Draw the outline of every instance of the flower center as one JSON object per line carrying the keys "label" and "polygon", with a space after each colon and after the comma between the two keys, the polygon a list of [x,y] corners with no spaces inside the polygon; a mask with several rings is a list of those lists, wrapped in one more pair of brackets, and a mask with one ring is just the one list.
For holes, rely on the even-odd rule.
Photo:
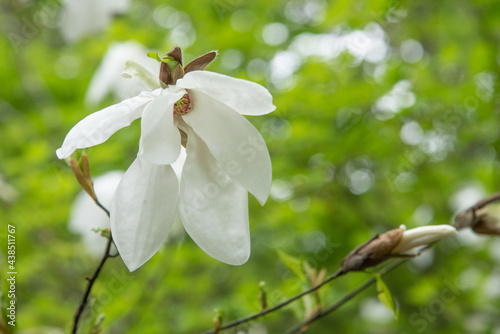
{"label": "flower center", "polygon": [[175,116],[179,116],[184,115],[188,113],[192,110],[191,102],[190,98],[188,94],[184,94],[183,97],[176,102],[174,104],[173,113]]}

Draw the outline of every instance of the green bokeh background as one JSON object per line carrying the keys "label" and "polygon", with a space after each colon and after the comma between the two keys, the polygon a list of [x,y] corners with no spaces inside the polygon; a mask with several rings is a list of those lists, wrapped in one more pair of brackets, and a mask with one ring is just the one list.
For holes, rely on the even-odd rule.
{"label": "green bokeh background", "polygon": [[[215,308],[223,309],[227,321],[259,311],[259,281],[265,281],[271,305],[308,287],[281,262],[276,249],[305,260],[313,267],[333,273],[349,250],[375,234],[404,225],[448,224],[455,212],[450,199],[461,189],[472,184],[486,196],[499,190],[499,87],[500,3],[493,1],[344,1],[304,0],[132,1],[129,10],[113,20],[106,28],[75,43],[65,43],[56,25],[41,25],[34,17],[48,8],[60,8],[56,1],[0,1],[0,84],[0,173],[2,177],[0,210],[2,278],[6,277],[6,224],[16,225],[17,275],[17,326],[13,329],[19,333],[67,333],[85,285],[84,276],[91,274],[98,262],[67,227],[70,205],[80,189],[70,170],[54,153],[71,127],[88,114],[118,101],[111,94],[95,108],[84,105],[84,96],[92,76],[112,42],[135,40],[151,51],[166,52],[174,46],[170,28],[163,27],[157,11],[184,13],[191,25],[192,42],[182,47],[187,61],[212,49],[221,53],[208,70],[261,83],[272,92],[277,110],[267,116],[248,118],[264,135],[273,161],[273,194],[263,208],[252,196],[249,200],[252,255],[247,264],[236,268],[211,259],[185,234],[168,243],[140,269],[130,274],[119,257],[108,261],[92,293],[92,309],[84,318],[80,333],[88,333],[95,315],[103,313],[102,333],[199,333],[211,328]],[[401,311],[397,320],[385,314],[372,287],[312,327],[310,333],[500,333],[500,250],[499,241],[492,237],[470,238],[452,237],[437,244],[427,265],[410,262],[384,277]],[[345,51],[335,57],[305,56],[297,54],[298,36],[347,33],[358,30],[366,32],[348,43],[363,50],[368,32],[381,31],[387,55],[374,63]],[[138,121],[88,152],[93,176],[115,169],[125,170],[136,156],[140,131]],[[305,300],[229,333],[283,333],[307,316]],[[366,273],[355,273],[339,279],[322,290],[324,306],[333,303],[369,277]],[[380,101],[400,82],[408,88],[405,94],[390,101],[409,101],[395,113],[380,113]],[[408,124],[419,124],[421,131],[415,142],[408,141]],[[316,39],[315,46],[330,47],[339,40]],[[235,67],[223,59],[229,51],[241,62]],[[274,70],[281,66],[292,73],[281,81]],[[274,43],[271,26],[286,36]],[[58,10],[50,12],[55,22]]]}

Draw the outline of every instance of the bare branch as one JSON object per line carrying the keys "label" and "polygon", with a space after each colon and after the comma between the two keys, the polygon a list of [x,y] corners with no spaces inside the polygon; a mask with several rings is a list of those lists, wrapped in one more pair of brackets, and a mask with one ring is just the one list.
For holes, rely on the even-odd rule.
{"label": "bare branch", "polygon": [[[76,312],[75,312],[72,331],[72,334],[76,334],[77,333],[79,321],[88,302],[88,300],[92,287],[103,267],[107,259],[111,257],[115,257],[117,254],[110,254],[111,246],[113,242],[111,234],[110,233],[107,243],[104,254],[92,277],[88,277],[86,278],[88,282],[80,303]],[[104,207],[100,205],[102,208],[108,212]]]}
{"label": "bare branch", "polygon": [[[367,281],[337,302],[324,309],[305,321],[299,324],[288,332],[286,334],[296,334],[305,332],[313,322],[325,316],[339,308],[341,306],[349,301],[367,288],[375,283],[375,278],[371,277]],[[380,269],[379,275],[382,276],[389,272],[408,260],[409,259],[404,259],[397,261],[392,264],[381,270]]]}
{"label": "bare branch", "polygon": [[[227,329],[232,328],[255,319],[262,317],[279,309],[306,295],[319,289],[324,285],[345,274],[345,272],[341,268],[338,270],[322,282],[319,284],[291,298],[273,307],[247,317],[243,318],[237,320],[224,325],[220,326],[219,331],[220,332]],[[212,331],[208,331],[202,334],[215,334],[213,330]]]}

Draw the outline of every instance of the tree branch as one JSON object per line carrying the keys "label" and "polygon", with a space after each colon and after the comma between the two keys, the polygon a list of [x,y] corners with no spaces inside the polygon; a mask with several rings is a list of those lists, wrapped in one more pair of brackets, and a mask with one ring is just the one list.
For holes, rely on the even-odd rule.
{"label": "tree branch", "polygon": [[[319,289],[324,285],[345,274],[341,267],[334,273],[322,282],[319,284],[291,298],[273,307],[247,317],[239,319],[221,326],[218,332],[234,327],[258,318],[262,317],[279,309],[304,296]],[[215,330],[213,330],[202,333],[205,334],[215,334]]]}
{"label": "tree branch", "polygon": [[[371,278],[337,302],[324,309],[305,321],[299,324],[288,332],[286,334],[297,334],[305,332],[308,328],[310,324],[334,311],[344,304],[346,303],[368,287],[375,283],[375,278],[371,277]],[[379,275],[382,276],[391,271],[409,259],[403,259],[394,263],[379,271]]]}
{"label": "tree branch", "polygon": [[[344,270],[343,268],[339,268],[336,272],[319,284],[273,307],[260,312],[234,321],[221,326],[217,330],[213,330],[202,333],[205,334],[216,334],[224,330],[229,329],[256,319],[273,312],[308,294],[317,290],[324,285],[349,272]],[[375,282],[375,279],[372,277],[354,291],[344,297],[343,299],[327,308],[317,313],[312,317],[300,324],[289,333],[301,333],[304,327],[313,322],[317,319],[322,318],[342,305],[371,285]],[[403,263],[415,257],[405,257],[380,270],[378,275],[382,276],[394,269]],[[434,245],[435,242],[428,245],[419,250],[417,256],[421,254],[421,253]]]}
{"label": "tree branch", "polygon": [[[101,271],[107,259],[111,257],[115,257],[117,255],[110,253],[113,242],[111,232],[108,238],[103,257],[101,259],[99,264],[91,277],[86,277],[88,282],[80,303],[77,310],[74,315],[73,325],[72,330],[72,334],[76,334],[78,329],[78,325],[81,317],[86,306],[87,305],[89,296],[94,283]],[[110,213],[96,198],[95,201],[98,206],[105,211],[109,218]]]}

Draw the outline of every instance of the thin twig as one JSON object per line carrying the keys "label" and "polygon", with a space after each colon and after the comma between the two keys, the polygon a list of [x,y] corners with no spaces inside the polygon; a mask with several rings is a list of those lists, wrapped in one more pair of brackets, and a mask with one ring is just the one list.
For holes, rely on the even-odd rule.
{"label": "thin twig", "polygon": [[96,196],[95,202],[101,209],[105,211],[108,216],[109,218],[110,216],[110,211],[105,207],[101,204],[97,197]]}
{"label": "thin twig", "polygon": [[[319,284],[291,298],[273,307],[247,317],[239,319],[221,326],[219,332],[242,324],[256,319],[273,312],[281,308],[302,297],[312,292],[317,290],[324,285],[330,282],[346,273],[340,268],[333,274]],[[208,331],[202,334],[214,334],[214,330]]]}
{"label": "thin twig", "polygon": [[[337,302],[324,309],[305,321],[299,324],[286,334],[297,334],[305,332],[310,324],[334,311],[357,295],[364,290],[376,282],[375,278],[372,277],[363,284],[345,296]],[[379,275],[382,276],[389,272],[408,260],[409,259],[403,259],[398,261],[397,261],[390,265],[379,271]]]}
{"label": "thin twig", "polygon": [[500,193],[498,193],[490,196],[477,202],[472,208],[473,210],[477,210],[489,204],[498,200],[500,200]]}
{"label": "thin twig", "polygon": [[[216,333],[242,324],[256,319],[273,312],[308,294],[317,290],[324,285],[349,272],[344,270],[343,268],[339,268],[336,272],[319,284],[275,306],[260,312],[234,321],[221,326]],[[326,315],[342,305],[351,299],[360,292],[362,291],[375,282],[374,277],[368,280],[361,286],[343,298],[343,299],[320,312],[316,314],[305,322],[299,325],[300,328]],[[380,270],[379,273],[381,277],[401,264],[412,258],[405,257]],[[433,246],[435,242],[420,249],[416,256],[420,255],[424,251]],[[216,334],[214,330],[213,330],[202,333],[205,334]]]}
{"label": "thin twig", "polygon": [[[111,233],[108,238],[104,254],[92,277],[86,277],[88,283],[77,310],[75,313],[73,323],[72,334],[76,334],[78,329],[78,325],[82,314],[87,304],[90,293],[94,283],[102,269],[107,259],[116,256],[116,254],[110,254],[111,248],[113,241]],[[95,201],[98,206],[105,211],[108,216],[111,216],[109,210],[104,207],[96,198]]]}
{"label": "thin twig", "polygon": [[74,316],[74,320],[73,325],[72,334],[77,334],[78,324],[82,314],[88,301],[89,296],[94,283],[97,278],[107,259],[115,256],[110,254],[111,246],[113,242],[111,234],[107,242],[105,253],[102,258],[92,277],[87,277],[88,283],[81,301],[77,310]]}

